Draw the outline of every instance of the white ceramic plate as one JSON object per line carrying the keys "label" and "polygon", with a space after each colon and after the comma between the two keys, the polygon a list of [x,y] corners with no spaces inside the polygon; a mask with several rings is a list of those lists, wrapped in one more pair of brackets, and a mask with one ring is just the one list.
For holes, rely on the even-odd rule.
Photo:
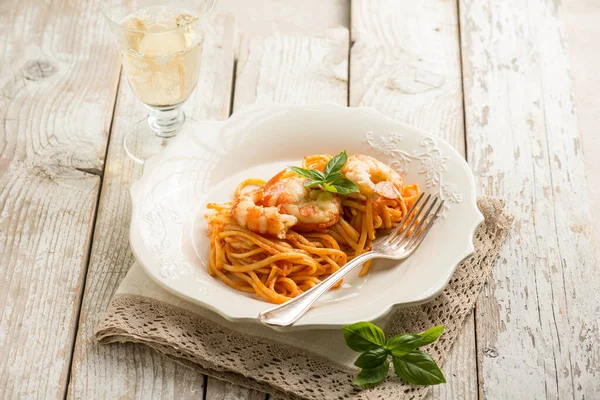
{"label": "white ceramic plate", "polygon": [[346,279],[342,288],[328,293],[293,327],[298,328],[331,328],[363,320],[373,320],[384,315],[395,305],[406,306],[426,302],[440,293],[461,261],[473,253],[472,235],[483,218],[477,207],[473,176],[466,162],[452,147],[440,138],[399,123],[367,108],[348,108],[330,105],[300,107],[270,106],[248,108],[235,114],[227,122],[204,122],[190,124],[164,152],[152,158],[146,163],[142,177],[131,187],[133,210],[130,240],[134,253],[151,277],[170,291],[214,311],[231,321],[257,321],[257,314],[273,305],[230,288],[208,274],[204,263],[209,250],[204,217],[206,203],[228,201],[239,182],[248,177],[268,178],[289,165],[300,165],[303,156],[318,153],[338,154],[341,150],[374,156],[402,173],[406,184],[418,183],[425,191],[438,194],[446,200],[447,208],[419,249],[407,260],[399,262],[377,260],[367,276],[360,278],[355,274]]}

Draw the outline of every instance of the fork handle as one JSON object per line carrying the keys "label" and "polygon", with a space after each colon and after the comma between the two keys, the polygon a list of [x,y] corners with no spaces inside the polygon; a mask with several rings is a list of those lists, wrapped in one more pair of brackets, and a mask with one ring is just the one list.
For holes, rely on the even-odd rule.
{"label": "fork handle", "polygon": [[376,257],[376,253],[372,251],[368,251],[356,257],[335,272],[316,286],[287,302],[270,309],[264,311],[259,314],[259,320],[265,324],[279,326],[288,326],[293,324],[304,315],[317,300],[347,274],[358,266],[363,264],[369,260]]}

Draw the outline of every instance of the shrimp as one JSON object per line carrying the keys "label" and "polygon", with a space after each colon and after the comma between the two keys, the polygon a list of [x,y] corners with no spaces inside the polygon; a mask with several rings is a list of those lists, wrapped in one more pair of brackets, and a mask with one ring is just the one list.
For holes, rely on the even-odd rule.
{"label": "shrimp", "polygon": [[284,170],[276,175],[264,185],[262,205],[279,207],[282,211],[297,218],[298,222],[294,229],[307,231],[305,230],[323,229],[335,224],[339,220],[341,213],[341,199],[333,193],[315,189],[311,189],[304,186],[308,179],[299,177],[295,175],[290,175],[288,171]]}
{"label": "shrimp", "polygon": [[239,224],[257,233],[268,233],[284,239],[288,229],[292,227],[302,231],[326,228],[338,222],[342,209],[340,198],[332,193],[303,187],[307,179],[291,175],[285,170],[277,174],[262,187],[252,192],[242,195],[236,199],[232,208],[232,215]]}
{"label": "shrimp", "polygon": [[403,182],[402,177],[390,167],[374,158],[369,156],[356,154],[349,157],[347,162],[342,169],[342,173],[359,187],[361,194],[376,199],[378,195],[391,199],[401,198]]}
{"label": "shrimp", "polygon": [[254,232],[262,234],[269,234],[277,237],[281,239],[285,238],[288,229],[298,223],[298,218],[291,215],[282,214],[277,207],[264,207],[258,204],[262,197],[262,193],[261,189],[257,189],[247,193],[243,193],[236,198],[232,206],[231,213],[233,217],[241,226],[245,227]]}

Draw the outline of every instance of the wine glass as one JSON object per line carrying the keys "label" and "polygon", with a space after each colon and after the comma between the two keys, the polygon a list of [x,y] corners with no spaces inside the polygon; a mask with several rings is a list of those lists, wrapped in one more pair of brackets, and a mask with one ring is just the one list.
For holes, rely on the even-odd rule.
{"label": "wine glass", "polygon": [[185,115],[181,106],[191,95],[197,83],[201,61],[200,57],[204,40],[204,27],[206,23],[206,17],[214,7],[216,0],[182,0],[176,1],[162,0],[106,0],[102,9],[114,33],[121,57],[123,71],[135,96],[148,108],[149,114],[147,118],[134,125],[124,138],[124,147],[126,152],[134,161],[142,163],[153,154],[159,151],[180,131],[185,121]]}

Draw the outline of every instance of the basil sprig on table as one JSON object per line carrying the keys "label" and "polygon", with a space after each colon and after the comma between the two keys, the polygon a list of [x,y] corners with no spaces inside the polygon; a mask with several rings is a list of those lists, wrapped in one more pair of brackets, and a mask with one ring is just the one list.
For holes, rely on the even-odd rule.
{"label": "basil sprig on table", "polygon": [[326,165],[323,172],[319,170],[308,169],[292,166],[288,167],[291,171],[300,176],[310,180],[303,185],[306,187],[315,187],[319,186],[327,191],[344,195],[359,191],[358,187],[353,182],[349,180],[340,172],[347,161],[347,154],[345,150],[344,151],[332,158]]}
{"label": "basil sprig on table", "polygon": [[368,322],[358,322],[342,328],[346,344],[353,350],[362,353],[353,364],[362,369],[352,382],[364,388],[372,387],[380,383],[387,377],[389,369],[389,357],[391,356],[396,375],[406,382],[416,385],[434,385],[446,382],[442,372],[432,358],[425,352],[418,350],[418,348],[435,342],[444,330],[444,326],[436,326],[424,332],[416,334],[402,334],[392,337],[386,341],[384,332],[377,326]]}

